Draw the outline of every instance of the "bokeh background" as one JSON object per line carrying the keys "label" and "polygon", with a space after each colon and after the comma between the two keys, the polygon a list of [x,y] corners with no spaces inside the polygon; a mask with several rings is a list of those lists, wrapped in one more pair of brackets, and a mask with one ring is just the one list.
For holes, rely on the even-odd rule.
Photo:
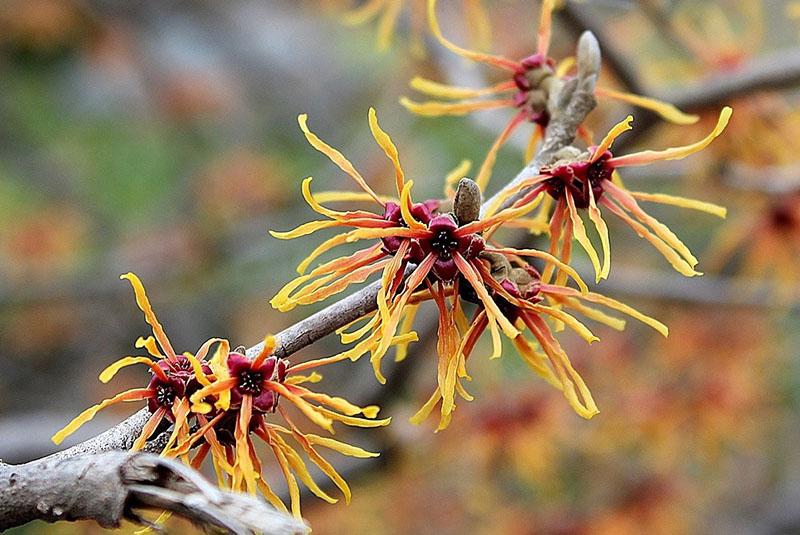
{"label": "bokeh background", "polygon": [[[120,274],[132,270],[141,277],[174,345],[191,350],[212,335],[248,345],[300,318],[314,308],[279,314],[267,302],[319,238],[281,242],[267,235],[267,229],[285,230],[312,218],[299,193],[301,179],[313,174],[319,189],[350,188],[349,180],[304,142],[295,118],[307,112],[312,129],[351,158],[377,191],[389,191],[394,177],[368,133],[367,108],[374,105],[421,197],[441,195],[443,175],[465,157],[479,164],[507,114],[493,111],[469,118],[417,119],[397,104],[415,73],[466,84],[488,74],[455,58],[425,37],[423,0],[387,0],[381,10],[400,13],[390,46],[379,52],[380,20],[348,27],[341,18],[356,2],[329,0],[3,0],[0,4],[0,458],[13,464],[54,451],[48,437],[84,407],[146,380],[143,370],[128,369],[106,386],[96,376],[109,362],[134,351],[133,340],[148,331]],[[798,325],[800,226],[800,118],[796,75],[755,87],[746,86],[733,98],[692,103],[704,120],[692,128],[664,125],[640,112],[624,149],[664,147],[704,136],[724,103],[736,110],[728,132],[700,156],[623,175],[630,188],[691,196],[730,207],[726,222],[679,209],[652,210],[698,253],[703,277],[684,280],[625,226],[610,222],[616,256],[610,277],[600,288],[669,324],[669,340],[631,323],[623,334],[597,327],[601,342],[588,347],[569,333],[560,338],[593,392],[602,413],[589,422],[573,414],[559,393],[528,372],[510,345],[500,361],[471,360],[475,402],[461,404],[449,429],[434,435],[432,422],[417,428],[406,421],[429,395],[434,380],[430,330],[405,362],[392,368],[389,386],[378,386],[366,361],[329,370],[322,387],[358,402],[379,402],[395,420],[390,428],[349,433],[345,439],[384,452],[375,462],[330,457],[354,487],[353,503],[329,505],[308,496],[302,510],[316,533],[459,534],[800,533],[800,329]],[[780,65],[798,70],[784,59],[800,57],[800,6],[785,0],[588,0],[563,3],[555,21],[554,56],[569,56],[581,29],[594,28],[606,53],[603,80],[622,89],[691,100],[701,87]],[[442,0],[443,26],[455,40],[516,57],[528,56],[535,43],[537,0]],[[520,138],[501,151],[490,190],[522,168]],[[123,407],[103,413],[73,437],[75,443],[107,428],[134,411]],[[26,525],[13,533],[103,533],[91,524]],[[629,110],[603,102],[589,120],[600,134]],[[340,348],[333,337],[304,350],[294,360],[329,354]],[[193,529],[178,522],[170,526],[178,533]]]}

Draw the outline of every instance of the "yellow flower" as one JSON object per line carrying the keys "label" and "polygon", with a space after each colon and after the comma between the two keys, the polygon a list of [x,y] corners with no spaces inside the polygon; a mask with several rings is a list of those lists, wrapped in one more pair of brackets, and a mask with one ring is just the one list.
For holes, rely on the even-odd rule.
{"label": "yellow flower", "polygon": [[[286,507],[264,478],[262,465],[252,440],[253,435],[264,441],[273,452],[288,485],[292,512],[297,518],[301,518],[298,479],[317,496],[330,503],[337,501],[318,487],[298,452],[283,438],[290,435],[305,453],[309,460],[327,475],[341,491],[349,504],[351,495],[349,487],[332,466],[318,452],[317,447],[331,449],[345,455],[362,458],[373,457],[379,455],[326,437],[301,432],[278,401],[284,399],[293,405],[315,425],[333,434],[334,421],[357,427],[375,427],[389,425],[390,419],[375,419],[379,410],[377,406],[359,407],[342,398],[312,391],[302,384],[319,382],[322,376],[315,372],[309,375],[292,375],[294,371],[315,368],[326,362],[322,359],[291,366],[287,360],[272,355],[275,345],[274,337],[268,336],[259,355],[251,361],[239,350],[215,356],[216,374],[206,377],[207,385],[191,394],[191,407],[202,427],[165,454],[173,456],[185,456],[196,444],[201,446],[191,463],[199,467],[210,451],[220,486],[238,491],[253,493],[259,491],[278,508],[285,511]],[[272,416],[279,413],[285,425],[274,423]],[[209,398],[217,398],[213,407]]]}

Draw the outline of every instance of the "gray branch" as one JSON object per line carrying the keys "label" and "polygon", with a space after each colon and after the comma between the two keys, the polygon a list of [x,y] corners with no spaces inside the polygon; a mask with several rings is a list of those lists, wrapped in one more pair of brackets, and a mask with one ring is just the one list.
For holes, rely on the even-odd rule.
{"label": "gray branch", "polygon": [[123,519],[146,524],[137,512],[144,509],[166,510],[184,517],[203,527],[213,527],[237,534],[265,533],[288,535],[309,532],[305,525],[289,516],[276,510],[265,502],[252,496],[220,490],[194,470],[177,461],[150,454],[115,451],[69,458],[48,458],[17,466],[0,464],[0,530],[15,527],[36,519],[48,522],[90,519],[107,528],[118,527]]}

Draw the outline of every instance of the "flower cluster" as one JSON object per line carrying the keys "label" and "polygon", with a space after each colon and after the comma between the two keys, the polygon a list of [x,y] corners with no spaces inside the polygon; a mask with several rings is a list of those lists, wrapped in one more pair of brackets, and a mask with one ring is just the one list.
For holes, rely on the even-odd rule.
{"label": "flower cluster", "polygon": [[[242,347],[231,350],[228,340],[213,338],[204,343],[196,353],[176,354],[154,312],[138,277],[130,272],[122,276],[133,285],[137,303],[154,335],[137,339],[136,348],[145,348],[149,355],[124,357],[107,367],[100,375],[101,382],[108,382],[122,368],[135,364],[146,364],[153,375],[146,387],[128,390],[87,409],[52,437],[57,445],[107,406],[126,401],[146,401],[150,417],[132,446],[132,450],[140,450],[161,431],[160,424],[166,420],[173,426],[161,455],[178,458],[198,468],[210,454],[220,487],[252,493],[259,491],[277,508],[286,511],[286,507],[266,481],[253,439],[257,437],[271,449],[288,484],[292,513],[300,519],[300,495],[298,479],[317,496],[331,503],[337,502],[314,482],[302,457],[288,439],[295,442],[311,462],[332,480],[349,503],[351,494],[347,483],[318,451],[320,447],[358,458],[374,457],[378,454],[320,435],[302,432],[280,401],[284,399],[315,425],[332,434],[334,421],[357,427],[375,427],[389,425],[390,419],[377,419],[378,406],[359,407],[343,399],[311,390],[304,384],[320,382],[321,374],[300,375],[295,372],[318,367],[315,362],[293,365],[286,359],[275,355],[275,337],[268,336],[255,356],[251,359]],[[216,343],[216,350],[210,359],[205,358]]]}
{"label": "flower cluster", "polygon": [[[327,239],[299,265],[300,276],[286,284],[270,302],[276,309],[285,310],[319,301],[340,292],[352,284],[364,282],[371,274],[381,272],[381,287],[377,297],[377,308],[358,328],[340,333],[344,343],[357,342],[354,347],[326,361],[357,359],[369,352],[377,380],[385,383],[380,364],[391,344],[398,344],[397,360],[405,359],[407,343],[416,339],[412,324],[420,303],[433,300],[438,310],[437,389],[411,421],[420,422],[440,403],[440,430],[450,423],[457,394],[467,401],[471,399],[462,382],[470,380],[465,363],[482,332],[490,331],[494,359],[502,354],[502,334],[514,341],[527,365],[561,391],[579,415],[589,418],[598,412],[588,389],[564,352],[545,319],[553,319],[557,326],[567,325],[590,343],[597,339],[587,327],[564,309],[570,309],[614,328],[622,328],[624,321],[592,306],[600,304],[646,322],[666,336],[667,330],[662,324],[617,301],[590,291],[575,270],[552,254],[540,250],[503,247],[487,241],[496,228],[535,209],[543,198],[543,191],[534,188],[511,207],[481,216],[481,196],[477,183],[462,177],[452,199],[414,202],[411,197],[412,180],[407,180],[395,145],[379,125],[374,109],[369,111],[369,122],[374,138],[394,165],[398,198],[389,201],[375,193],[345,156],[308,130],[306,115],[301,115],[298,122],[309,143],[350,176],[363,191],[358,193],[328,192],[314,195],[310,190],[311,177],[303,182],[303,193],[311,209],[328,219],[308,222],[291,231],[271,233],[281,239],[297,238],[325,228],[343,227],[351,229]],[[354,253],[324,263],[306,273],[312,261],[335,246],[370,239],[370,245]],[[331,210],[320,203],[322,199],[333,201],[370,199],[381,207],[381,212]],[[546,263],[545,273],[559,273],[552,284],[523,258],[533,258]],[[531,332],[533,341],[520,336],[525,328]],[[474,306],[474,314],[468,319],[464,308]],[[567,277],[575,281],[578,289],[566,285]]]}
{"label": "flower cluster", "polygon": [[[587,148],[565,147],[528,176],[522,175],[484,204],[482,197],[499,149],[522,123],[534,124],[526,159],[556,120],[554,102],[571,78],[573,58],[558,63],[548,55],[554,0],[543,0],[536,53],[519,61],[458,47],[443,36],[436,15],[436,0],[427,0],[429,26],[437,41],[460,56],[503,69],[509,78],[489,88],[466,89],[415,77],[412,88],[444,100],[418,103],[403,98],[405,107],[421,115],[459,115],[478,110],[508,107],[515,112],[489,151],[474,181],[466,177],[470,164],[465,160],[445,177],[444,199],[415,200],[395,143],[379,124],[375,109],[369,108],[368,122],[374,141],[392,164],[395,192],[379,195],[343,154],[310,130],[306,114],[297,119],[305,139],[354,181],[360,191],[311,192],[312,177],[302,181],[302,196],[319,218],[285,232],[270,231],[278,239],[294,239],[334,228],[337,232],[318,245],[297,267],[298,276],[284,285],[269,302],[281,312],[329,299],[372,277],[379,278],[373,310],[337,331],[343,343],[353,345],[338,354],[292,364],[274,336],[266,336],[262,345],[247,351],[220,338],[210,338],[194,353],[177,354],[153,311],[140,280],[132,273],[125,274],[153,335],[135,341],[149,355],[124,357],[107,367],[99,376],[106,383],[127,365],[144,364],[152,374],[146,387],[127,390],[86,410],[52,437],[57,444],[108,406],[123,402],[145,402],[150,416],[132,446],[138,451],[156,437],[166,436],[161,452],[198,468],[209,456],[220,486],[242,492],[261,493],[279,509],[288,509],[267,481],[256,438],[271,451],[287,483],[291,512],[300,519],[300,482],[323,501],[336,502],[313,479],[302,454],[337,486],[349,503],[351,489],[319,451],[320,447],[361,459],[379,455],[319,434],[304,432],[294,422],[298,414],[331,435],[335,423],[358,427],[388,426],[390,419],[377,419],[378,406],[363,407],[309,388],[323,378],[316,370],[323,366],[368,355],[378,382],[386,383],[381,363],[394,345],[396,362],[407,358],[409,344],[419,339],[414,326],[419,307],[430,300],[437,313],[435,388],[411,421],[420,424],[439,407],[438,431],[449,426],[458,400],[470,401],[468,361],[486,332],[491,343],[490,359],[500,358],[506,337],[527,366],[562,394],[576,414],[588,419],[600,412],[588,387],[555,335],[567,327],[590,344],[599,339],[583,322],[589,320],[621,331],[630,317],[667,336],[667,326],[623,303],[591,290],[571,264],[573,240],[584,249],[594,269],[596,284],[610,275],[610,238],[604,215],[612,212],[663,255],[685,277],[698,275],[698,259],[669,228],[639,206],[643,201],[694,209],[725,218],[726,209],[707,202],[664,194],[630,191],[623,185],[618,169],[664,160],[682,159],[705,148],[726,129],[732,110],[724,107],[712,131],[695,144],[618,156],[611,151],[615,139],[631,128],[632,115],[618,124],[596,146],[586,128],[577,129]],[[353,24],[380,18],[380,43],[387,44],[402,6],[402,0],[369,0],[347,16]],[[677,125],[698,121],[669,104],[600,87],[595,94],[649,109]],[[494,234],[506,225],[549,235],[549,249],[504,245]],[[794,228],[795,204],[790,211],[778,213],[775,224]],[[336,210],[329,203],[370,203],[371,209]],[[599,236],[600,254],[588,236],[583,211]],[[349,252],[313,266],[317,259],[345,245]],[[478,10],[479,0],[464,0]]]}

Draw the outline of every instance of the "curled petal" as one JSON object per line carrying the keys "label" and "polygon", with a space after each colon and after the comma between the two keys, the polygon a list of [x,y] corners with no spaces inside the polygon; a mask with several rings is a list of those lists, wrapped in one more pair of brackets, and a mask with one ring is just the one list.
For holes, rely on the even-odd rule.
{"label": "curled petal", "polygon": [[666,149],[659,151],[649,150],[619,157],[608,159],[608,163],[616,167],[646,165],[655,161],[662,160],[674,160],[684,158],[705,148],[717,137],[721,134],[727,125],[732,114],[732,108],[725,106],[721,112],[717,124],[710,134],[703,139],[697,142],[686,146]]}
{"label": "curled petal", "polygon": [[369,124],[373,137],[393,164],[395,170],[396,188],[398,195],[401,195],[405,183],[404,173],[400,163],[397,149],[390,137],[380,126],[377,119],[376,113],[374,108],[370,108],[368,116]]}
{"label": "curled petal", "polygon": [[438,41],[446,48],[462,57],[478,62],[489,64],[513,72],[521,68],[520,63],[501,56],[481,53],[469,50],[456,45],[445,38],[442,33],[439,24],[436,13],[436,0],[428,0],[428,20],[430,29]]}
{"label": "curled petal", "polygon": [[313,133],[309,129],[307,125],[307,114],[302,114],[297,117],[299,125],[309,143],[320,152],[324,154],[343,171],[347,174],[366,192],[380,205],[385,206],[380,198],[369,186],[364,179],[353,166],[341,153],[324,142]]}
{"label": "curled petal", "polygon": [[594,151],[590,159],[590,162],[594,162],[607,150],[611,147],[616,138],[625,132],[632,129],[631,124],[633,120],[633,115],[628,115],[625,119],[614,126],[606,135]]}
{"label": "curled petal", "polygon": [[144,288],[139,278],[133,273],[129,272],[120,276],[120,278],[128,280],[133,288],[137,304],[145,316],[145,320],[151,327],[155,337],[168,358],[172,359],[177,358],[169,340],[166,335],[152,308],[148,299]]}
{"label": "curled petal", "polygon": [[136,349],[145,348],[148,353],[152,356],[159,358],[163,358],[164,355],[161,352],[158,347],[155,339],[151,335],[146,337],[140,337],[136,339],[135,345]]}
{"label": "curled petal", "polygon": [[74,432],[85,423],[89,421],[101,410],[113,404],[121,402],[138,401],[146,399],[153,394],[152,390],[144,388],[139,388],[126,391],[105,400],[85,410],[70,422],[62,429],[52,436],[52,441],[57,445]]}
{"label": "curled petal", "polygon": [[101,372],[99,376],[99,380],[104,383],[109,382],[116,374],[119,370],[125,367],[136,364],[144,364],[150,368],[156,376],[163,381],[168,381],[166,374],[162,368],[149,358],[145,357],[128,356],[118,360],[110,365]]}

